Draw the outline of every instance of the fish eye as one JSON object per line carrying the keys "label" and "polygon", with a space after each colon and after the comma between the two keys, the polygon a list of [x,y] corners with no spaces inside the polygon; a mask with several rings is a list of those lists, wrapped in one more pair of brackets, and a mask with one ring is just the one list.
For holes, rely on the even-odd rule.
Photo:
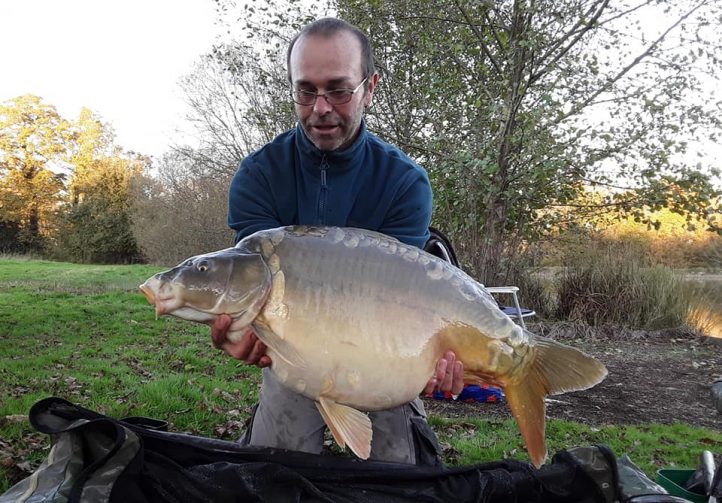
{"label": "fish eye", "polygon": [[206,262],[202,262],[198,264],[197,269],[200,272],[204,272],[208,270],[209,268],[208,264]]}

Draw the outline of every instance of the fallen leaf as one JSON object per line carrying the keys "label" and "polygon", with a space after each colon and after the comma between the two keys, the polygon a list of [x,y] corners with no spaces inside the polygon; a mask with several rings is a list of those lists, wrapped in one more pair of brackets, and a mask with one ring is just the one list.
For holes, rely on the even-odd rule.
{"label": "fallen leaf", "polygon": [[11,454],[7,452],[3,451],[0,451],[0,466],[5,468],[9,468],[13,466],[14,464],[13,458]]}
{"label": "fallen leaf", "polygon": [[28,416],[26,415],[8,415],[3,417],[5,422],[16,423],[23,422],[28,420]]}
{"label": "fallen leaf", "polygon": [[32,473],[34,470],[32,466],[29,462],[20,462],[22,463],[17,463],[15,466],[19,469],[28,473]]}

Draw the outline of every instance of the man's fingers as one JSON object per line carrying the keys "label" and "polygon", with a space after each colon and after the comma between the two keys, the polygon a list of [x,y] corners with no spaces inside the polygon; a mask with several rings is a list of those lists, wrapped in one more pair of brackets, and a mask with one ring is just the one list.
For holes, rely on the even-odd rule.
{"label": "man's fingers", "polygon": [[460,361],[456,361],[454,365],[452,385],[451,393],[454,395],[459,395],[462,391],[464,386],[463,373],[463,363]]}
{"label": "man's fingers", "polygon": [[211,326],[211,339],[214,347],[221,349],[227,341],[226,334],[232,322],[232,320],[230,316],[223,314],[218,317]]}
{"label": "man's fingers", "polygon": [[252,351],[257,340],[255,334],[251,331],[245,332],[238,341],[232,342],[225,339],[219,348],[223,350],[232,357],[241,360],[246,361]]}
{"label": "man's fingers", "polygon": [[423,391],[424,396],[425,395],[429,395],[433,393],[435,391],[437,383],[437,379],[434,375],[428,382],[426,386]]}
{"label": "man's fingers", "polygon": [[225,332],[220,331],[212,327],[211,332],[211,338],[212,344],[215,348],[220,349],[223,347],[226,342]]}
{"label": "man's fingers", "polygon": [[454,374],[455,355],[452,353],[447,353],[445,358],[446,364],[444,369],[445,371],[440,381],[439,388],[443,391],[452,391],[452,386]]}
{"label": "man's fingers", "polygon": [[236,342],[228,342],[223,345],[221,349],[223,349],[226,353],[234,358],[239,360],[246,361],[249,355],[253,348],[253,344],[244,336],[242,339]]}
{"label": "man's fingers", "polygon": [[229,342],[223,345],[222,349],[231,356],[248,364],[257,366],[261,368],[270,366],[272,362],[271,358],[266,355],[267,347],[263,342],[259,340],[254,332],[250,330],[242,336],[239,341],[233,343]]}
{"label": "man's fingers", "polygon": [[444,358],[438,360],[436,367],[435,379],[437,383],[441,383],[445,377],[448,364],[448,361]]}
{"label": "man's fingers", "polygon": [[233,321],[229,315],[225,314],[221,314],[214,323],[214,327],[222,331],[227,331]]}
{"label": "man's fingers", "polygon": [[265,355],[266,351],[266,347],[264,343],[257,339],[257,337],[255,334],[251,334],[250,340],[254,343],[250,347],[248,354],[244,360],[246,363],[253,364],[259,363],[261,357]]}

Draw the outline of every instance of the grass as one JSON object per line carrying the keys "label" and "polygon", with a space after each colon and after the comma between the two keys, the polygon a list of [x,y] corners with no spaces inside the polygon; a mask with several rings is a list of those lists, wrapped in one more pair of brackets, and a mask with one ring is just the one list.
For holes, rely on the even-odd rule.
{"label": "grass", "polygon": [[[662,467],[682,467],[695,468],[699,462],[699,456],[703,450],[714,450],[722,441],[722,433],[681,424],[667,425],[650,424],[631,426],[609,425],[594,427],[570,421],[548,420],[546,427],[547,446],[550,456],[562,449],[568,449],[572,447],[602,444],[607,446],[618,456],[626,454],[653,479],[657,470]],[[526,459],[525,449],[514,420],[497,421],[478,419],[452,420],[441,418],[431,418],[430,423],[443,443],[448,445],[447,462],[462,465],[501,459]]]}
{"label": "grass", "polygon": [[[44,397],[58,396],[113,417],[142,415],[169,421],[171,430],[224,439],[237,439],[257,395],[261,372],[238,362],[210,347],[209,328],[169,318],[155,319],[154,313],[136,287],[159,268],[148,266],[94,266],[0,257],[0,494],[48,455],[49,439],[33,431],[25,417],[33,404]],[[694,466],[701,449],[722,443],[722,433],[683,425],[634,427],[620,426],[594,428],[570,422],[550,421],[547,429],[550,452],[572,446],[606,443],[618,454],[626,453],[651,475],[660,466]],[[469,464],[509,457],[527,459],[516,425],[512,422],[471,421],[430,418],[443,443],[448,443],[447,464]]]}

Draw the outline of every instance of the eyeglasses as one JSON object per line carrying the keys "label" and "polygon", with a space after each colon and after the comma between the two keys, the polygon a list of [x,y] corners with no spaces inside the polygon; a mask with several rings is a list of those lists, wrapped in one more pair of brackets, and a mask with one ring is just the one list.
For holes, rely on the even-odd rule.
{"label": "eyeglasses", "polygon": [[303,106],[309,106],[314,105],[318,97],[324,97],[329,105],[341,105],[349,102],[354,94],[361,88],[368,78],[367,76],[355,89],[337,89],[325,92],[326,93],[318,93],[296,89],[291,90],[291,94],[292,100],[296,103]]}

